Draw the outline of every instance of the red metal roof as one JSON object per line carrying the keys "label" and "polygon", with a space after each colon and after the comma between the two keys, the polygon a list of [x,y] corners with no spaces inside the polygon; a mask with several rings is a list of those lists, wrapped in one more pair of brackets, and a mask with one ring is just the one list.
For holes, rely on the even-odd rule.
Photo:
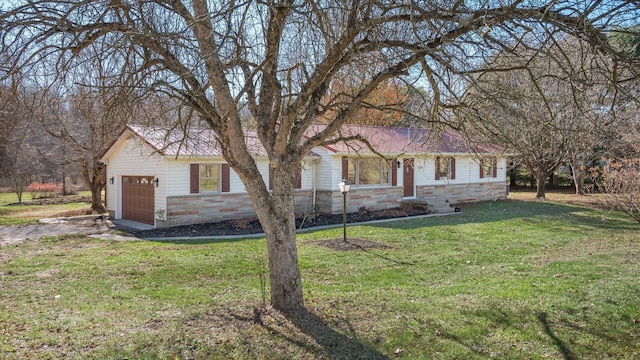
{"label": "red metal roof", "polygon": [[[190,128],[189,132],[186,136],[182,130],[159,127],[155,127],[136,125],[127,125],[127,127],[132,133],[140,138],[160,154],[168,156],[210,156],[215,157],[222,156],[221,149],[217,138],[213,130],[204,128]],[[267,156],[266,152],[259,140],[255,131],[251,130],[245,130],[245,142],[251,154],[255,156]]]}
{"label": "red metal roof", "polygon": [[[452,130],[435,131],[418,128],[383,127],[346,125],[342,127],[338,135],[344,138],[357,135],[366,139],[376,151],[385,154],[397,154],[401,153],[410,154],[440,153],[459,154],[465,154],[478,152],[483,153],[497,153],[501,151],[499,147],[484,145],[476,145],[475,149],[462,135]],[[351,141],[347,142],[339,142],[325,147],[331,151],[337,153],[353,152],[364,153],[372,153],[367,145],[359,141]],[[323,129],[323,125],[318,125],[310,130],[312,134]]]}
{"label": "red metal roof", "polygon": [[[457,154],[478,152],[483,153],[497,153],[502,150],[497,147],[484,145],[473,148],[462,135],[452,130],[436,131],[430,131],[426,129],[361,126],[345,125],[334,138],[347,137],[358,135],[367,140],[377,152],[384,154],[409,154],[442,153]],[[190,129],[187,137],[181,130],[137,125],[126,126],[132,133],[140,138],[160,154],[168,156],[222,156],[218,140],[211,129],[195,128]],[[362,154],[373,153],[362,141],[348,141],[327,145],[323,147],[334,153],[358,153]],[[245,130],[245,141],[251,153],[255,156],[267,156],[266,152],[259,140],[255,130]],[[321,123],[310,127],[308,134],[309,137],[325,128]],[[308,156],[319,156],[313,152]]]}

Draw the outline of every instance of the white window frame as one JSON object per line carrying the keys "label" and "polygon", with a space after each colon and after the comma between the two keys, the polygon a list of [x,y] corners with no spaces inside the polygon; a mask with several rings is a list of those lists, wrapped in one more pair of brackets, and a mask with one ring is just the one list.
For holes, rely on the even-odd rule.
{"label": "white window frame", "polygon": [[[391,186],[392,179],[392,174],[391,163],[381,158],[368,157],[360,158],[352,157],[348,158],[349,163],[348,178],[347,180],[354,186],[368,187],[385,186]],[[378,182],[370,184],[360,184],[360,165],[361,161],[370,161],[373,160],[378,160]],[[384,166],[385,163],[387,163],[386,173],[387,182],[383,182]],[[354,171],[351,170],[351,165],[353,161],[354,167]]]}
{"label": "white window frame", "polygon": [[494,176],[494,165],[498,166],[497,165],[497,157],[486,157],[480,159],[480,166],[483,172],[483,178],[497,178],[498,175],[496,170],[496,176]]}
{"label": "white window frame", "polygon": [[[198,171],[199,191],[201,193],[217,193],[221,192],[221,180],[222,182],[221,175],[221,164],[217,163],[200,163]],[[208,166],[217,168],[217,181],[216,179],[217,188],[213,190],[208,189],[204,189],[202,180],[203,180],[202,174],[202,170],[203,166]]]}
{"label": "white window frame", "polygon": [[[440,164],[438,164],[439,172],[440,172],[439,177],[440,180],[446,180],[450,178],[451,176],[451,168],[452,168],[451,164],[453,156],[441,156],[439,160],[440,160]],[[443,175],[443,166],[441,165],[445,164],[445,159],[446,161],[446,168],[445,175]]]}

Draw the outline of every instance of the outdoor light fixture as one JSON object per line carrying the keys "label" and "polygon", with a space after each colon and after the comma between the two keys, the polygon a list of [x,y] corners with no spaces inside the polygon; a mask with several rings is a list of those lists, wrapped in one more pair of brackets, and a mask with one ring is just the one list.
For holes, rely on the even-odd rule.
{"label": "outdoor light fixture", "polygon": [[159,185],[159,180],[157,177],[154,181],[157,188]]}
{"label": "outdoor light fixture", "polygon": [[114,177],[113,176],[109,179],[110,183],[110,184],[114,184]]}
{"label": "outdoor light fixture", "polygon": [[340,192],[341,192],[346,195],[350,190],[350,187],[351,185],[347,180],[343,179],[344,180],[340,183],[338,185]]}
{"label": "outdoor light fixture", "polygon": [[346,209],[346,205],[347,193],[349,192],[351,185],[346,179],[342,179],[344,180],[340,183],[338,185],[340,192],[342,192],[343,196],[343,241],[346,242],[347,240],[346,224],[347,222]]}

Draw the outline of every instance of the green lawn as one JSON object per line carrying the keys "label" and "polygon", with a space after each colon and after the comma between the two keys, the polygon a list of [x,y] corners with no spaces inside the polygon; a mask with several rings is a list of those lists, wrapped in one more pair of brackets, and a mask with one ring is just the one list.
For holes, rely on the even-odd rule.
{"label": "green lawn", "polygon": [[0,248],[0,359],[85,359],[294,359],[339,358],[474,359],[640,359],[640,226],[620,214],[581,207],[541,202],[501,201],[465,207],[461,214],[348,228],[350,237],[380,242],[390,247],[383,250],[337,252],[316,245],[317,241],[341,237],[341,228],[299,235],[299,254],[308,313],[286,317],[268,308],[261,311],[267,259],[264,239],[236,241],[155,242],[143,241],[121,242],[98,241],[76,236],[50,238]]}
{"label": "green lawn", "polygon": [[[16,194],[14,193],[10,193],[0,192],[0,206],[4,206],[8,204],[16,203],[18,202],[18,198]],[[32,196],[28,193],[23,193],[23,194],[22,198],[23,202],[30,201]]]}

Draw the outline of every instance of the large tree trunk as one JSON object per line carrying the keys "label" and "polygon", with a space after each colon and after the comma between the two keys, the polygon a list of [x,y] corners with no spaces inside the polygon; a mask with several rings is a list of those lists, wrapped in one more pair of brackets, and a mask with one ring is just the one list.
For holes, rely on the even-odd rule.
{"label": "large tree trunk", "polygon": [[271,306],[282,311],[288,311],[300,309],[304,307],[302,286],[297,254],[295,224],[294,192],[295,182],[295,167],[280,166],[271,169],[272,173],[272,193],[266,190],[261,178],[251,178],[244,182],[255,206],[258,216],[266,236],[269,261]]}
{"label": "large tree trunk", "polygon": [[271,304],[274,308],[285,311],[304,308],[302,287],[297,254],[295,226],[295,220],[293,214],[293,206],[278,200],[274,200],[274,209],[280,209],[269,213],[261,220],[266,235],[269,260],[271,300]]}
{"label": "large tree trunk", "polygon": [[546,199],[545,188],[545,184],[547,179],[555,170],[558,166],[561,160],[562,159],[558,158],[553,161],[533,162],[526,162],[525,165],[527,169],[533,176],[536,180],[536,199]]}
{"label": "large tree trunk", "polygon": [[98,160],[94,160],[91,167],[86,159],[81,159],[81,163],[83,178],[91,193],[91,207],[94,212],[99,213],[103,213],[106,211],[103,204],[101,194],[105,184],[104,173],[104,165],[100,164]]}
{"label": "large tree trunk", "polygon": [[[92,210],[98,213],[103,213],[107,210],[104,207],[101,194],[103,187],[101,184],[94,182],[91,186],[90,190],[91,192],[91,198]],[[98,204],[98,206],[95,205]]]}
{"label": "large tree trunk", "polygon": [[534,171],[534,175],[536,179],[536,198],[539,199],[544,199],[546,198],[545,191],[545,184],[547,179],[548,173],[542,170]]}

